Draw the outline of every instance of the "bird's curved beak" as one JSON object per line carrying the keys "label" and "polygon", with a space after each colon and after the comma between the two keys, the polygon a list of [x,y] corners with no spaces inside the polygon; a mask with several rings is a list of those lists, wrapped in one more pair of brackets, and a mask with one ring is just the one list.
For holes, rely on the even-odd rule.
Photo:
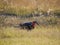
{"label": "bird's curved beak", "polygon": [[38,24],[40,23],[36,22],[37,25],[40,25]]}

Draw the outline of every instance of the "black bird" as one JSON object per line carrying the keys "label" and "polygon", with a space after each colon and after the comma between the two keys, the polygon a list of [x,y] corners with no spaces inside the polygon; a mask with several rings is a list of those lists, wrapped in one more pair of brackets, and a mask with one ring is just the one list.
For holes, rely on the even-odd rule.
{"label": "black bird", "polygon": [[22,29],[26,29],[30,30],[35,28],[35,24],[36,24],[40,25],[36,22],[38,21],[31,21],[33,22],[28,22],[19,24]]}

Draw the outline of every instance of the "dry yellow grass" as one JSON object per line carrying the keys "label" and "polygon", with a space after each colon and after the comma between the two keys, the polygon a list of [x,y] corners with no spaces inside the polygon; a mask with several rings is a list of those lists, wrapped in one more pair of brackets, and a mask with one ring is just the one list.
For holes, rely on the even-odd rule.
{"label": "dry yellow grass", "polygon": [[23,30],[16,28],[10,27],[12,28],[4,28],[1,30],[0,31],[0,37],[3,37],[1,38],[0,39],[0,45],[60,45],[60,28],[56,26],[57,27],[48,27],[50,28],[44,27],[38,27],[34,29],[31,31]]}

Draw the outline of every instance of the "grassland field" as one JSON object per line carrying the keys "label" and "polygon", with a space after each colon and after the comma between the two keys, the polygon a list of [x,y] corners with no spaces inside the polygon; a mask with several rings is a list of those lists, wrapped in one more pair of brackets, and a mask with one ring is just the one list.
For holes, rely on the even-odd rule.
{"label": "grassland field", "polygon": [[[37,1],[33,0],[0,0],[0,45],[60,45],[60,0],[48,0],[50,1],[46,0],[35,0]],[[22,22],[29,21],[33,21],[34,20],[32,16],[31,20],[29,17],[27,18],[24,16],[29,15],[33,13],[34,15],[35,11],[39,13],[39,15],[41,11],[44,15],[45,14],[47,13],[47,10],[48,12],[51,7],[52,11],[52,12],[56,14],[56,18],[54,14],[52,15],[50,16],[52,17],[48,16],[44,16],[46,15],[42,16],[42,14],[39,18],[37,17],[38,20],[45,23],[45,22],[49,22],[47,24],[49,24],[49,25],[50,26],[41,25],[43,26],[36,26],[35,29],[30,30],[32,31],[27,31],[26,29],[22,29],[13,27],[14,26],[10,27],[7,25],[12,24],[19,24],[22,20]],[[19,16],[23,15],[23,18],[22,18],[18,17],[20,18],[16,17],[18,18],[14,17],[10,16],[11,17],[5,16],[7,17],[3,16],[1,18],[1,14],[4,15],[8,14],[6,15],[10,14],[11,16],[13,14],[17,16]],[[49,23],[51,22],[52,23],[58,22],[58,24],[57,25],[53,24],[53,26],[51,23],[51,26]],[[4,25],[6,26],[4,27],[2,26],[1,28],[1,24]],[[6,22],[7,26],[5,24]]]}
{"label": "grassland field", "polygon": [[60,45],[60,27],[58,26],[56,26],[52,27],[54,26],[50,27],[37,27],[39,26],[35,27],[36,28],[31,31],[24,30],[19,28],[9,27],[4,28],[6,27],[4,27],[0,29],[0,45]]}

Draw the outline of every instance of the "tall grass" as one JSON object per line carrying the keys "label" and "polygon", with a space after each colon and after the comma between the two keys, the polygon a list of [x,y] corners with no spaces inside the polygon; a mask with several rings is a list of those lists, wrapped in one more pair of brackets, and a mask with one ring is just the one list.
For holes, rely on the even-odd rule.
{"label": "tall grass", "polygon": [[60,43],[60,35],[59,37],[60,33],[60,28],[57,27],[59,26],[55,26],[53,27],[37,27],[31,31],[24,30],[18,29],[20,28],[9,27],[1,29],[0,30],[0,45],[38,45],[36,44],[41,45],[59,45]]}
{"label": "tall grass", "polygon": [[[10,20],[11,18],[8,19],[8,18],[5,17],[3,18],[3,17],[0,17],[0,45],[60,45],[60,18],[52,16],[50,17],[49,15],[48,17],[40,17],[40,18],[37,18],[37,20],[43,22],[42,24],[40,24],[40,26],[36,26],[35,29],[32,30],[32,31],[27,31],[28,30],[20,29],[20,28],[9,27],[9,26],[6,27],[7,26],[3,27],[8,22],[14,23],[15,25],[16,22],[14,17],[14,20],[12,21]],[[5,14],[5,13],[8,13],[8,14],[16,14],[16,15],[27,15],[27,14],[30,14],[33,13],[35,11],[35,9],[29,8],[28,10],[27,8],[23,7],[22,9],[21,7],[12,7],[10,5],[7,5],[7,3],[5,3],[2,0],[0,0],[0,13],[2,13],[3,14],[4,13]],[[55,13],[58,17],[60,13],[60,11],[55,11]],[[47,24],[49,24],[49,25],[45,25],[43,23],[46,23],[47,22]],[[5,22],[5,19],[7,19],[9,21]],[[59,24],[56,25],[57,21]],[[37,10],[38,13],[40,12]],[[27,21],[30,21],[31,19],[30,20],[27,20]],[[44,11],[41,12],[44,13]],[[34,20],[33,17],[32,20]],[[23,21],[26,21],[25,19]],[[18,22],[20,19],[19,19]],[[44,21],[46,21],[44,22]],[[57,13],[57,14],[56,14]],[[26,18],[27,19],[27,18]],[[17,20],[17,19],[16,20]],[[3,26],[2,25],[3,25]]]}

